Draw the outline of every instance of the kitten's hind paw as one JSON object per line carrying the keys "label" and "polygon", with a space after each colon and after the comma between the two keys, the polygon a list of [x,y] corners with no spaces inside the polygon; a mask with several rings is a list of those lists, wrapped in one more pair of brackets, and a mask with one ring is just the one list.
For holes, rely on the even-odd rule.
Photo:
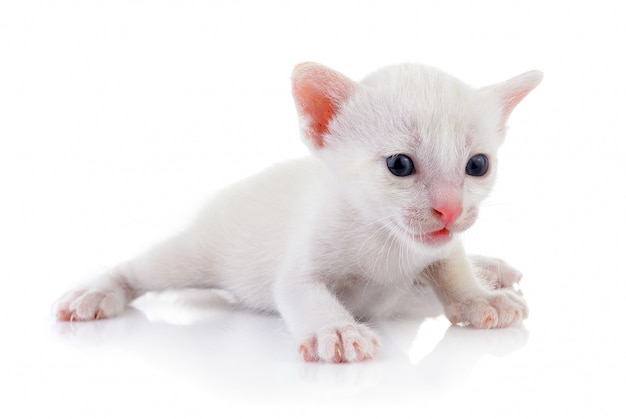
{"label": "kitten's hind paw", "polygon": [[316,334],[303,340],[298,349],[304,360],[308,362],[314,362],[319,361],[336,363],[362,361],[370,359],[375,357],[380,346],[378,336],[364,325],[350,323],[337,327],[327,327],[322,329]]}
{"label": "kitten's hind paw", "polygon": [[97,320],[112,317],[122,312],[127,303],[127,299],[124,293],[116,290],[88,289],[79,290],[73,291],[60,298],[53,306],[53,312],[59,320],[68,321],[76,321]]}
{"label": "kitten's hind paw", "polygon": [[507,288],[512,288],[521,281],[522,273],[501,259],[490,257],[474,255],[470,257],[472,264],[477,270],[477,276],[482,279],[487,286],[492,289]]}

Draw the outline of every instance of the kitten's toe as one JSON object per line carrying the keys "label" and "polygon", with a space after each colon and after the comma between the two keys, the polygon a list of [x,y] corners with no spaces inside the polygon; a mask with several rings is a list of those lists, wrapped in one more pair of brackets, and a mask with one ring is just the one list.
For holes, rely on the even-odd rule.
{"label": "kitten's toe", "polygon": [[477,274],[485,283],[490,289],[510,288],[519,283],[522,277],[522,273],[501,259],[483,256],[472,256],[471,259],[473,265],[478,270]]}
{"label": "kitten's toe", "polygon": [[298,350],[305,362],[315,362],[320,360],[317,354],[317,340],[314,336],[306,339],[301,342],[299,348],[298,346]]}
{"label": "kitten's toe", "polygon": [[90,289],[88,290],[79,290],[71,292],[57,301],[53,308],[53,312],[59,320],[66,321],[78,321],[95,320],[107,318],[114,316],[122,312],[126,304],[125,296],[116,291],[110,290]]}
{"label": "kitten's toe", "polygon": [[347,324],[341,326],[323,328],[314,336],[304,339],[299,346],[299,351],[305,361],[310,362],[319,361],[335,363],[364,361],[375,357],[378,351],[380,345],[377,335],[365,326],[357,324]]}
{"label": "kitten's toe", "polygon": [[522,277],[523,276],[521,272],[509,265],[505,263],[500,270],[499,281],[501,288],[510,288],[519,283]]}
{"label": "kitten's toe", "polygon": [[506,290],[500,290],[487,295],[471,298],[467,300],[449,305],[446,309],[446,313],[451,322],[455,324],[468,325],[480,329],[499,328],[515,326],[521,323],[524,319],[528,317],[528,308],[526,302],[518,295],[514,291]]}

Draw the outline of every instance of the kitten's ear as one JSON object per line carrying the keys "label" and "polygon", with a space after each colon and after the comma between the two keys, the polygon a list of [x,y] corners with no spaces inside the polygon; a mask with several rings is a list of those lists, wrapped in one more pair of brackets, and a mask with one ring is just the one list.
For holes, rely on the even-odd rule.
{"label": "kitten's ear", "polygon": [[500,103],[502,114],[499,129],[504,130],[507,121],[514,108],[520,103],[522,99],[528,95],[533,89],[539,85],[543,78],[543,73],[537,70],[533,70],[519,75],[499,84],[486,87],[485,89],[493,92],[496,96]]}
{"label": "kitten's ear", "polygon": [[314,147],[321,149],[324,145],[324,136],[328,131],[328,125],[335,115],[341,105],[349,96],[357,84],[336,71],[316,63],[302,63],[295,67],[292,74],[292,89],[296,106],[301,123],[301,128],[306,139],[311,142]]}

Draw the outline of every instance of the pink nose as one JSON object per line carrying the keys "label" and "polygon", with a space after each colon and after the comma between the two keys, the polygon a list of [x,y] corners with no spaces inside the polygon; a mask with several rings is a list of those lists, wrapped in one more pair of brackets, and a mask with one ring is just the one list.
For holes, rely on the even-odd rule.
{"label": "pink nose", "polygon": [[461,211],[461,206],[453,205],[446,206],[442,206],[438,208],[433,208],[433,212],[444,224],[446,226],[454,222],[458,215]]}

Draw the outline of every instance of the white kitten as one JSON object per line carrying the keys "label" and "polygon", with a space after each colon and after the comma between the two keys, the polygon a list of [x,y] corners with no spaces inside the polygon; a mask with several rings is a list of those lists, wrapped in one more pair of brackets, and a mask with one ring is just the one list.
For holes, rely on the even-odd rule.
{"label": "white kitten", "polygon": [[293,92],[303,135],[315,157],[285,163],[218,193],[191,227],[138,258],[123,264],[87,286],[67,294],[56,303],[54,311],[61,320],[89,320],[113,316],[121,312],[128,303],[146,291],[185,287],[220,288],[230,291],[244,307],[280,314],[299,343],[298,349],[306,361],[358,361],[375,357],[379,343],[375,333],[359,321],[389,317],[411,308],[422,284],[432,285],[451,322],[482,328],[515,326],[527,316],[526,302],[510,287],[522,276],[502,261],[488,258],[470,262],[457,236],[476,221],[479,203],[487,196],[495,180],[497,151],[504,138],[506,121],[514,107],[542,80],[542,74],[534,70],[497,85],[475,90],[437,69],[412,64],[396,65],[381,69],[359,83],[319,64],[305,63],[293,69]]}

